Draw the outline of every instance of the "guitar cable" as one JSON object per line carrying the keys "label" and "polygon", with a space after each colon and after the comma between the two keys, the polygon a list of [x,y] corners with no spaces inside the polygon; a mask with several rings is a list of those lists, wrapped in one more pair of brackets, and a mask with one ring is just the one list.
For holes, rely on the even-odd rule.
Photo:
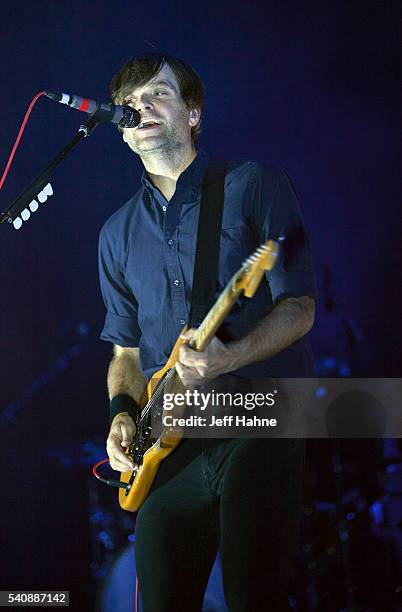
{"label": "guitar cable", "polygon": [[92,471],[93,475],[100,481],[105,483],[110,486],[118,488],[122,488],[126,490],[130,490],[132,485],[119,481],[112,479],[106,479],[100,476],[97,470],[102,464],[109,463],[109,459],[107,458],[98,462],[93,466]]}

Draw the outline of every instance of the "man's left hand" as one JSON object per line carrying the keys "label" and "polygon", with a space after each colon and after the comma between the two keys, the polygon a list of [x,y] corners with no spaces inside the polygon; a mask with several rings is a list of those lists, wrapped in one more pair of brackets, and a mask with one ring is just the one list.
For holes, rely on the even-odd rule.
{"label": "man's left hand", "polygon": [[179,348],[179,358],[176,364],[176,369],[182,381],[186,388],[192,389],[202,384],[208,380],[214,379],[220,375],[235,369],[233,355],[226,345],[221,342],[215,335],[204,351],[197,351],[190,348],[187,343],[195,336],[197,331],[194,327],[181,334],[181,338],[188,342]]}

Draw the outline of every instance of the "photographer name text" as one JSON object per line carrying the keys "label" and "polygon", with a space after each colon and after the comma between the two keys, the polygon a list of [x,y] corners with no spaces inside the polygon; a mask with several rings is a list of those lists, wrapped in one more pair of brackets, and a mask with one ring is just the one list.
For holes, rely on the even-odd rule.
{"label": "photographer name text", "polygon": [[184,417],[175,417],[171,414],[163,415],[163,425],[166,427],[233,427],[277,427],[277,420],[274,418],[262,418],[255,416],[249,417],[238,415],[226,415],[223,417],[217,417],[211,414],[210,418],[193,415],[186,418]]}

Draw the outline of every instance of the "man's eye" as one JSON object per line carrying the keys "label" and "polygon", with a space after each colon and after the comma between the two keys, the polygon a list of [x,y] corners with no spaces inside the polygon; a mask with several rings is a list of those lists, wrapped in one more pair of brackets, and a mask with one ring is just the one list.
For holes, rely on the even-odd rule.
{"label": "man's eye", "polygon": [[154,93],[155,97],[156,96],[164,95],[166,93],[163,91],[159,90],[155,90]]}

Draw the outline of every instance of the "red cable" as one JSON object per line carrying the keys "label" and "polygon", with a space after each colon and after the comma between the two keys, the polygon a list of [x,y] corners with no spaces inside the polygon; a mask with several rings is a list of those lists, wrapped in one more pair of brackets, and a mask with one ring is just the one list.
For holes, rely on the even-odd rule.
{"label": "red cable", "polygon": [[0,180],[0,190],[1,190],[5,181],[16,151],[23,133],[30,114],[32,109],[39,97],[45,95],[45,91],[41,91],[34,97],[30,104],[26,113],[15,142],[7,163],[4,171],[2,176]]}
{"label": "red cable", "polygon": [[102,479],[98,473],[97,472],[97,468],[101,465],[108,462],[109,461],[109,457],[98,462],[93,466],[92,471],[93,474],[97,479],[102,480]]}
{"label": "red cable", "polygon": [[136,575],[136,587],[135,604],[135,612],[139,612],[139,591],[138,578]]}

